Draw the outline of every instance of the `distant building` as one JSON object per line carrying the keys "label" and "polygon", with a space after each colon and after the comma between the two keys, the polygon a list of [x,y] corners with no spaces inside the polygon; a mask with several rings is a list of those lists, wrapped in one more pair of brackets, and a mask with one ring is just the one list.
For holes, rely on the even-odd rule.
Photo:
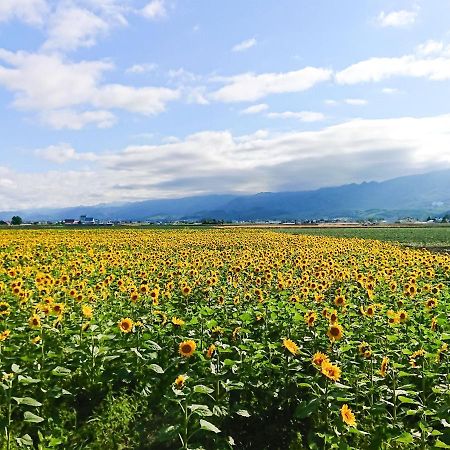
{"label": "distant building", "polygon": [[79,223],[83,225],[95,225],[95,219],[92,217],[88,217],[85,215],[81,215],[80,218]]}

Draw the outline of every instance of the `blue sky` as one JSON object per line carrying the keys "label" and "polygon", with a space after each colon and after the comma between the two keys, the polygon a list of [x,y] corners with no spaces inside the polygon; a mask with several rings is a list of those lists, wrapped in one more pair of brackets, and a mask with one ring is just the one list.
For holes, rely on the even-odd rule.
{"label": "blue sky", "polygon": [[218,193],[251,193],[263,191],[300,190],[367,180],[378,180],[450,167],[450,2],[443,0],[341,0],[228,1],[190,0],[0,0],[0,210],[44,206],[64,206]]}

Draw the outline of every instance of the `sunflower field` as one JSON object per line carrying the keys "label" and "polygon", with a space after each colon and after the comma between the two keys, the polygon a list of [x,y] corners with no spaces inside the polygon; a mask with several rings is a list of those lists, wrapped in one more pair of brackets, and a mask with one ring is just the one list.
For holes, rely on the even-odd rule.
{"label": "sunflower field", "polygon": [[282,234],[261,230],[209,229],[190,230],[97,229],[49,230],[1,230],[0,236],[0,448],[5,449],[328,449],[413,449],[450,448],[450,255],[410,249],[382,241]]}

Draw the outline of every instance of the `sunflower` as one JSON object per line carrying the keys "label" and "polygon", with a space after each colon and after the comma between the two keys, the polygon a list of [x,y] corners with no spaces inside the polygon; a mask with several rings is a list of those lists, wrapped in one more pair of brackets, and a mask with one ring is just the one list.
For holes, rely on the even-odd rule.
{"label": "sunflower", "polygon": [[185,324],[185,321],[176,317],[173,317],[171,321],[173,325],[177,326],[181,326]]}
{"label": "sunflower", "polygon": [[299,348],[297,344],[293,341],[289,339],[284,339],[283,341],[283,345],[291,354],[296,355],[298,354]]}
{"label": "sunflower", "polygon": [[432,331],[436,331],[437,325],[437,321],[436,317],[433,317],[431,321],[431,329]]}
{"label": "sunflower", "polygon": [[186,382],[187,376],[185,375],[178,375],[174,382],[174,383],[178,389],[182,389],[184,386],[185,380]]}
{"label": "sunflower", "polygon": [[129,318],[123,318],[118,322],[118,326],[121,332],[126,333],[130,333],[132,330],[133,325],[133,321]]}
{"label": "sunflower", "polygon": [[32,328],[36,328],[40,327],[41,323],[41,320],[39,316],[35,314],[31,316],[28,321],[30,327]]}
{"label": "sunflower", "polygon": [[211,344],[207,351],[206,356],[208,359],[212,359],[211,358],[216,350],[216,346],[213,344]]}
{"label": "sunflower", "polygon": [[384,356],[382,360],[381,366],[380,368],[380,372],[379,372],[382,377],[385,377],[387,372],[389,362],[389,358],[386,356]]}
{"label": "sunflower", "polygon": [[317,352],[313,355],[312,359],[312,363],[317,366],[321,366],[324,362],[329,362],[329,359],[327,355],[321,352]]}
{"label": "sunflower", "polygon": [[3,301],[1,302],[0,303],[0,316],[5,315],[3,316],[8,316],[10,313],[10,307],[9,303]]}
{"label": "sunflower", "polygon": [[335,305],[339,307],[341,307],[345,306],[346,300],[344,296],[342,295],[338,295],[334,300]]}
{"label": "sunflower", "polygon": [[405,323],[408,319],[408,313],[404,310],[402,310],[398,312],[397,316],[400,323]]}
{"label": "sunflower", "polygon": [[4,331],[0,333],[0,342],[4,341],[9,338],[9,337],[11,333],[12,332],[8,329],[4,330]]}
{"label": "sunflower", "polygon": [[321,372],[328,378],[334,381],[338,381],[340,379],[341,373],[341,369],[337,366],[333,364],[328,361],[324,361],[321,366]]}
{"label": "sunflower", "polygon": [[342,326],[336,323],[333,323],[329,328],[327,334],[331,341],[335,341],[340,340],[343,336],[343,330]]}
{"label": "sunflower", "polygon": [[182,293],[184,296],[188,296],[191,292],[191,288],[188,286],[184,286],[182,289]]}
{"label": "sunflower", "polygon": [[83,316],[87,318],[87,319],[91,319],[93,315],[93,311],[92,307],[91,307],[87,305],[82,305],[82,312]]}
{"label": "sunflower", "polygon": [[426,308],[428,309],[432,309],[436,307],[437,305],[437,300],[434,298],[430,298],[432,299],[428,299],[425,303]]}
{"label": "sunflower", "polygon": [[188,341],[184,341],[179,344],[179,352],[181,356],[188,358],[193,355],[196,349],[196,343],[192,340],[186,340]]}
{"label": "sunflower", "polygon": [[304,319],[308,327],[313,327],[317,316],[316,312],[315,312],[311,310],[305,314]]}
{"label": "sunflower", "polygon": [[416,351],[411,354],[409,359],[410,365],[414,368],[418,367],[417,366],[417,359],[419,358],[423,358],[425,354],[425,351],[422,349]]}
{"label": "sunflower", "polygon": [[356,427],[356,422],[355,417],[353,413],[346,403],[341,408],[340,410],[343,422],[348,425],[354,427]]}
{"label": "sunflower", "polygon": [[40,337],[39,335],[35,337],[31,340],[32,344],[37,345],[41,340],[41,335]]}
{"label": "sunflower", "polygon": [[366,342],[362,342],[358,347],[359,354],[365,358],[370,358],[372,354],[372,351],[370,345]]}

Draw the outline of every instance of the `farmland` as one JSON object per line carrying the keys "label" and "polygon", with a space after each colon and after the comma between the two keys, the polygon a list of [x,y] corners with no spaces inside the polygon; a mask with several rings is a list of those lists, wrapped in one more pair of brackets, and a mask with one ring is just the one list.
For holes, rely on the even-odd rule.
{"label": "farmland", "polygon": [[407,227],[394,226],[372,227],[312,227],[294,228],[296,227],[282,229],[282,231],[299,234],[303,234],[319,236],[342,237],[349,238],[372,239],[397,242],[415,247],[425,247],[433,249],[450,249],[450,225],[445,225],[437,226],[432,226],[415,227],[411,226]]}
{"label": "farmland", "polygon": [[[123,449],[248,449],[367,448],[399,449],[450,448],[450,360],[449,355],[450,255],[369,239],[358,239],[364,231],[332,230],[343,238],[246,229],[160,230],[131,229],[41,230],[0,231],[0,417],[2,428],[0,448]],[[445,242],[445,234],[416,238],[419,246]],[[393,240],[411,244],[410,236],[397,234]]]}

